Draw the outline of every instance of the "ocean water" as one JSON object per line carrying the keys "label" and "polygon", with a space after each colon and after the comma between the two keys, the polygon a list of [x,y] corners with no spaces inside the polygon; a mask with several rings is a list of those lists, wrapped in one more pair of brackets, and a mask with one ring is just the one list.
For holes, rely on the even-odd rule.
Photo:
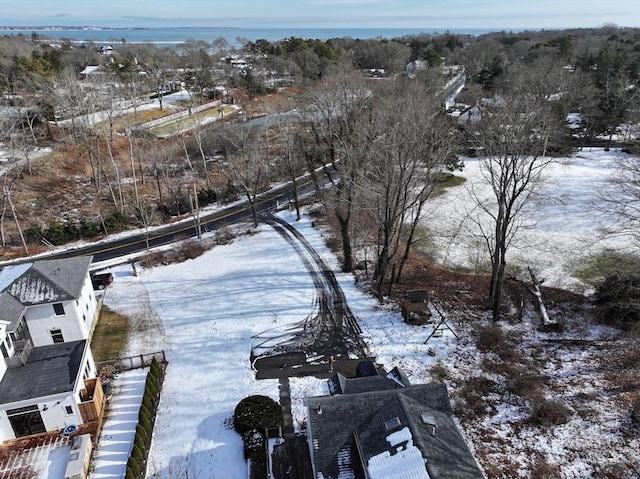
{"label": "ocean water", "polygon": [[459,29],[407,28],[241,28],[207,27],[114,29],[103,28],[97,29],[70,29],[63,27],[24,29],[0,27],[0,35],[21,35],[31,36],[33,31],[39,35],[62,39],[66,38],[76,42],[115,43],[124,40],[129,43],[179,44],[189,39],[211,42],[220,37],[225,38],[232,46],[239,46],[238,38],[245,38],[252,42],[261,39],[273,41],[291,37],[322,39],[349,37],[362,39],[383,38],[391,38],[422,33],[436,33],[441,34],[447,31],[460,34],[479,35],[497,30],[487,28],[483,29],[475,28]]}

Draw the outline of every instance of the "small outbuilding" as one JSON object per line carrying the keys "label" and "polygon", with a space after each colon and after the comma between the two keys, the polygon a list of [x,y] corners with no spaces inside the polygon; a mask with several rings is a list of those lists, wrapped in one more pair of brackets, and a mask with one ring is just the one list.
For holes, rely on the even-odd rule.
{"label": "small outbuilding", "polygon": [[402,304],[402,314],[404,321],[410,324],[423,324],[431,321],[431,313],[429,309],[429,297],[426,290],[408,290],[406,293],[406,297]]}

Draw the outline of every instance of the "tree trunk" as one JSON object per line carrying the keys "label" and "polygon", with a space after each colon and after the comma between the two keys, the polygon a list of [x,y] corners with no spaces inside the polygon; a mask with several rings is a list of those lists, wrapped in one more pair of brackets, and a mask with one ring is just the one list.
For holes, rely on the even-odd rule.
{"label": "tree trunk", "polygon": [[353,268],[352,255],[352,250],[350,238],[349,227],[349,223],[348,216],[345,220],[340,214],[336,214],[337,218],[339,222],[342,241],[343,256],[343,264],[342,268],[343,272],[351,272]]}

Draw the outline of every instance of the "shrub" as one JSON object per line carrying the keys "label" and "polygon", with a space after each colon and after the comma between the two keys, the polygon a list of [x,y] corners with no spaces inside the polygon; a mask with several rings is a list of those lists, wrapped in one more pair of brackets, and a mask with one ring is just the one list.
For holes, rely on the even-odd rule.
{"label": "shrub", "polygon": [[134,441],[134,443],[140,443],[145,448],[148,443],[149,435],[142,425],[138,424],[136,427],[136,433]]}
{"label": "shrub", "polygon": [[141,448],[138,445],[134,444],[131,457],[135,459],[139,465],[144,463],[145,458],[145,454]]}
{"label": "shrub", "polygon": [[551,426],[565,424],[570,418],[571,413],[567,407],[561,402],[557,400],[541,399],[533,402],[531,414],[528,421],[532,424],[542,426]]}
{"label": "shrub", "polygon": [[510,339],[505,335],[501,327],[497,324],[490,324],[478,328],[476,334],[476,343],[478,350],[484,353],[492,352],[498,355],[502,360],[512,362],[517,362],[522,358]]}
{"label": "shrub", "polygon": [[450,375],[449,371],[445,365],[441,361],[437,361],[429,370],[430,374],[434,381],[442,382],[447,379],[450,379]]}
{"label": "shrub", "polygon": [[629,326],[640,323],[640,276],[631,275],[616,273],[606,278],[596,291],[596,315],[601,321],[622,326]]}
{"label": "shrub", "polygon": [[150,374],[157,379],[160,379],[163,375],[162,368],[159,363],[155,357],[153,357],[150,366]]}
{"label": "shrub", "polygon": [[545,377],[539,374],[522,370],[518,370],[507,378],[506,389],[510,392],[524,398],[534,400],[539,397],[540,391],[545,382]]}
{"label": "shrub", "polygon": [[266,428],[281,425],[283,421],[282,410],[281,405],[267,396],[255,395],[243,399],[236,407],[234,411],[234,426],[236,431],[241,434],[255,429],[262,430]]}
{"label": "shrub", "polygon": [[561,469],[558,464],[551,464],[544,458],[540,457],[535,461],[531,470],[531,478],[538,478],[553,479],[562,477]]}
{"label": "shrub", "polygon": [[241,434],[244,446],[245,457],[249,458],[254,456],[260,453],[264,450],[264,445],[265,437],[263,433],[259,430],[253,429],[254,430],[247,431]]}
{"label": "shrub", "polygon": [[137,460],[132,456],[128,460],[126,467],[126,479],[137,479],[140,475],[140,466]]}
{"label": "shrub", "polygon": [[597,464],[593,475],[593,479],[637,479],[637,472],[632,464],[622,462],[618,463],[602,464]]}
{"label": "shrub", "polygon": [[497,392],[497,385],[494,381],[482,376],[476,376],[468,379],[458,393],[459,397],[462,401],[460,412],[464,415],[473,418],[486,414],[487,405],[486,396],[493,392]]}

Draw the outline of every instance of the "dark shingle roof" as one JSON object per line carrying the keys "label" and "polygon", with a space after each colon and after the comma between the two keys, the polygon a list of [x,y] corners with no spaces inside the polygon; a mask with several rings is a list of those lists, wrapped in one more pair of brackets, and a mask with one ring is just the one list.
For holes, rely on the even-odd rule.
{"label": "dark shingle roof", "polygon": [[[308,398],[308,422],[313,441],[313,457],[317,473],[322,473],[323,479],[336,479],[342,471],[363,478],[359,464],[361,457],[364,468],[370,458],[389,448],[386,438],[385,422],[398,417],[401,427],[409,427],[415,444],[427,460],[427,469],[431,479],[478,479],[484,477],[453,420],[448,393],[445,385],[441,383],[431,383],[363,393]],[[437,424],[436,433],[432,436],[433,428],[422,421],[422,415],[431,416]],[[356,436],[358,440],[359,456],[356,452]],[[351,452],[350,458],[345,458],[345,452]]]}
{"label": "dark shingle roof", "polygon": [[7,266],[0,272],[0,319],[11,322],[8,331],[13,328],[27,306],[73,300],[79,297],[87,275],[92,259],[91,255],[66,259],[44,260],[29,263]]}
{"label": "dark shingle roof", "polygon": [[397,366],[385,375],[348,378],[338,372],[328,380],[330,394],[355,394],[374,391],[386,390],[390,390],[410,385],[408,378]]}
{"label": "dark shingle roof", "polygon": [[86,340],[75,341],[38,347],[33,349],[26,364],[20,367],[7,369],[0,383],[0,404],[4,404],[73,391],[78,377],[86,344]]}

